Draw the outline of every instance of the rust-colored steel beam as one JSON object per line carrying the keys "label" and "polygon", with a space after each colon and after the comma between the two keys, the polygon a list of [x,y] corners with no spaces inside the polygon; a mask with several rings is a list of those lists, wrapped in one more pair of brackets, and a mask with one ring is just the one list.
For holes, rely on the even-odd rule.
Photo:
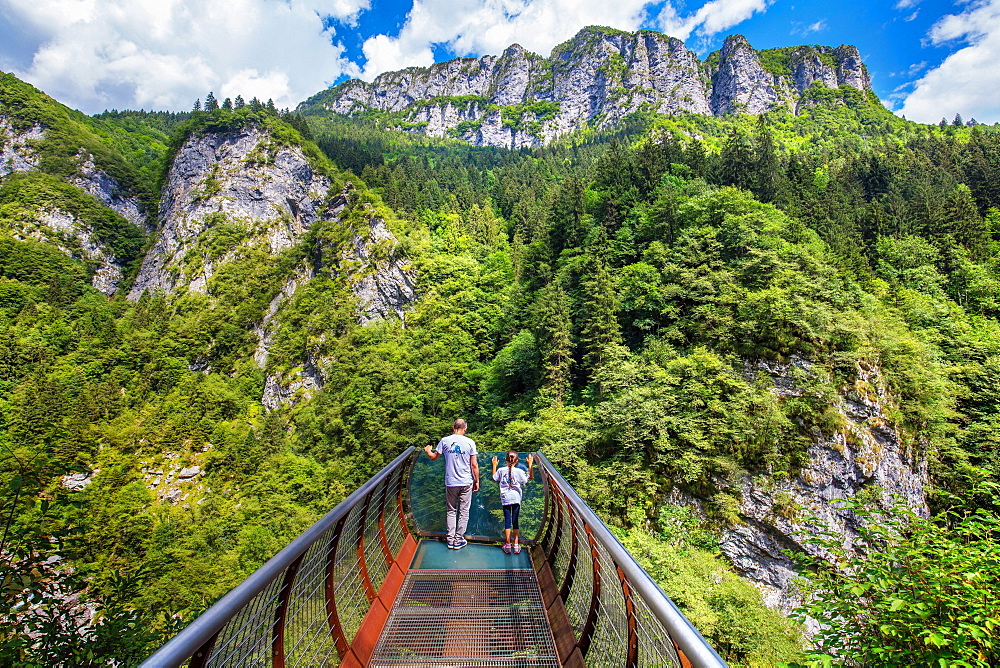
{"label": "rust-colored steel beam", "polygon": [[404,535],[409,534],[410,532],[407,521],[403,500],[404,490],[406,486],[403,479],[410,479],[407,475],[408,470],[413,468],[411,459],[407,463],[400,467],[399,473],[400,477],[399,488],[397,496],[397,506],[400,525]]}
{"label": "rust-colored steel beam", "polygon": [[627,579],[622,569],[619,565],[616,569],[620,582],[624,599],[627,624],[627,648],[625,668],[637,668],[638,664],[638,646],[637,623],[631,589]]}
{"label": "rust-colored steel beam", "polygon": [[368,510],[370,505],[371,493],[365,496],[358,526],[357,553],[359,570],[362,578],[362,583],[367,599],[369,603],[375,599],[377,595],[372,582],[370,576],[367,566],[365,551],[365,541],[366,525],[368,518]]}
{"label": "rust-colored steel beam", "polygon": [[207,664],[220,632],[216,632],[213,636],[198,649],[192,656],[189,664],[189,668],[204,668]]}
{"label": "rust-colored steel beam", "polygon": [[338,521],[331,538],[326,560],[325,589],[325,598],[327,617],[332,637],[341,659],[345,657],[349,651],[350,647],[340,621],[336,600],[336,557],[340,540],[347,517],[346,515]]}
{"label": "rust-colored steel beam", "polygon": [[554,520],[555,532],[549,549],[546,553],[547,561],[554,565],[561,545],[563,522],[563,511],[566,506],[560,490],[556,487],[552,487],[555,510],[556,510]]}
{"label": "rust-colored steel beam", "polygon": [[272,668],[285,668],[285,657],[284,640],[287,612],[290,596],[294,581],[304,555],[300,555],[296,560],[289,565],[285,571],[282,585],[278,595],[278,605],[276,610],[272,628]]}
{"label": "rust-colored steel beam", "polygon": [[598,615],[601,591],[601,572],[596,540],[588,524],[584,524],[591,555],[593,579],[590,608],[578,642],[578,646],[583,657],[587,655],[596,626]]}
{"label": "rust-colored steel beam", "polygon": [[578,546],[579,540],[576,519],[572,507],[567,504],[566,508],[571,529],[571,549],[570,558],[565,576],[560,589],[560,597],[564,602],[568,600],[575,576],[576,572],[578,556]]}
{"label": "rust-colored steel beam", "polygon": [[388,541],[385,523],[385,513],[389,487],[389,479],[384,484],[380,497],[378,515],[379,539],[384,559],[389,567],[394,563],[394,556]]}

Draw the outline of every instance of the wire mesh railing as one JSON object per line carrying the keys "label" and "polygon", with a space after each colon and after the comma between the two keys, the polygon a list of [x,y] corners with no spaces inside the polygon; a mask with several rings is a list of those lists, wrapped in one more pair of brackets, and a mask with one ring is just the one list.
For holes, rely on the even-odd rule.
{"label": "wire mesh railing", "polygon": [[[562,603],[579,660],[590,668],[605,667],[617,668],[691,666],[720,667],[726,664],[559,473],[543,454],[536,457],[547,489],[546,515],[536,552],[536,570],[547,567],[551,575],[552,588]],[[544,566],[538,562],[539,555],[545,561]]]}
{"label": "wire mesh railing", "polygon": [[[447,535],[445,520],[444,467],[442,461],[435,462],[424,456],[418,456],[412,466],[409,483],[409,495],[415,531],[421,536],[442,537]],[[504,518],[498,483],[491,478],[491,459],[496,456],[500,462],[504,461],[506,451],[482,451],[477,456],[480,473],[480,489],[474,493],[469,511],[469,518],[466,536],[469,540],[489,542],[503,539]],[[520,525],[521,543],[529,545],[534,543],[544,515],[545,491],[536,474],[533,481],[524,485],[521,504]],[[522,457],[517,467],[523,470],[527,469],[526,458]]]}
{"label": "wire mesh railing", "polygon": [[242,666],[322,666],[339,664],[346,655],[409,534],[403,498],[413,447],[408,449],[193,622],[145,662],[143,667],[173,667],[188,663],[192,668]]}

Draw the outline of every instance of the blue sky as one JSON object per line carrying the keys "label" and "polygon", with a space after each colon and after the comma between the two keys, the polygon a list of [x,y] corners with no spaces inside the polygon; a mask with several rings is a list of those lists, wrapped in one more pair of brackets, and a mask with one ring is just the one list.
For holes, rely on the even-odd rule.
{"label": "blue sky", "polygon": [[625,30],[655,29],[680,38],[701,57],[720,47],[726,36],[739,31],[758,49],[801,44],[856,44],[872,74],[875,91],[891,109],[917,121],[932,122],[957,114],[991,124],[1000,120],[1000,0],[976,0],[956,3],[937,0],[898,0],[894,2],[751,0],[671,1],[483,0],[0,0],[0,69],[13,72],[63,102],[92,114],[106,108],[185,109],[211,89],[216,95],[273,98],[278,105],[291,107],[315,92],[351,76],[369,80],[381,72],[469,55],[497,54],[513,41],[543,55],[587,25],[604,25]]}

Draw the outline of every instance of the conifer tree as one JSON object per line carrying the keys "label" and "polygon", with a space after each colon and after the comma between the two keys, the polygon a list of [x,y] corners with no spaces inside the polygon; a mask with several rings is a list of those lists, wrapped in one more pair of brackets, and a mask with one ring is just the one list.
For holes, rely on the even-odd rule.
{"label": "conifer tree", "polygon": [[945,231],[951,234],[957,243],[961,244],[974,255],[981,253],[985,248],[988,236],[969,187],[964,184],[958,184],[948,195],[945,207]]}
{"label": "conifer tree", "polygon": [[202,108],[202,106],[200,98],[197,98],[194,103],[192,110],[193,111],[200,111]]}
{"label": "conifer tree", "polygon": [[234,106],[236,109],[240,109],[246,106],[246,103],[244,99],[241,95],[237,95],[234,101]]}
{"label": "conifer tree", "polygon": [[777,183],[779,168],[775,142],[764,116],[759,116],[757,123],[756,132],[754,138],[754,147],[756,155],[753,178],[753,191],[758,200],[764,202],[774,202],[778,189]]}
{"label": "conifer tree", "polygon": [[230,97],[226,97],[222,104],[222,109],[229,111],[233,111],[233,103]]}
{"label": "conifer tree", "polygon": [[583,354],[583,370],[590,374],[604,362],[607,349],[611,346],[621,344],[621,329],[617,318],[618,302],[615,290],[615,283],[604,261],[598,256],[592,256],[587,264],[588,272],[582,283],[582,297],[580,342]]}
{"label": "conifer tree", "polygon": [[582,245],[585,233],[584,224],[584,218],[586,211],[586,189],[582,180],[575,175],[563,183],[557,191],[552,206],[550,217],[550,243],[553,253],[557,256],[564,248],[574,248]]}
{"label": "conifer tree", "polygon": [[207,111],[214,111],[219,109],[219,105],[217,100],[214,95],[214,92],[210,91],[206,97],[204,109]]}
{"label": "conifer tree", "polygon": [[544,384],[542,389],[558,405],[562,405],[569,389],[573,350],[571,331],[572,326],[566,293],[556,280],[539,291],[535,309],[535,333],[542,359]]}
{"label": "conifer tree", "polygon": [[748,190],[753,189],[754,179],[754,169],[756,162],[753,148],[745,134],[738,128],[734,127],[722,147],[719,157],[719,181],[724,184]]}
{"label": "conifer tree", "polygon": [[693,139],[688,144],[685,154],[685,162],[691,169],[693,174],[698,177],[704,177],[706,173],[708,164],[708,156],[703,142],[698,139]]}

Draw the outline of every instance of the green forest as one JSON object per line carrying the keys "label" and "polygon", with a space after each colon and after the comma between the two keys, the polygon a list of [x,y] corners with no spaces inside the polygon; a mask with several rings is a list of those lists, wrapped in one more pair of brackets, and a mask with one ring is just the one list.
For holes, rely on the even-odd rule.
{"label": "green forest", "polygon": [[[435,443],[461,415],[484,450],[544,451],[731,666],[917,665],[988,666],[1000,663],[1000,218],[1000,128],[950,120],[931,127],[902,120],[854,89],[811,88],[801,112],[721,117],[635,114],[614,130],[586,129],[534,150],[485,148],[390,128],[377,113],[345,118],[308,105],[293,113],[256,100],[210,100],[185,113],[114,111],[88,118],[6,74],[0,76],[0,116],[13,130],[46,126],[35,170],[0,177],[0,558],[6,610],[0,611],[0,664],[23,666],[136,664],[407,447]],[[403,317],[359,325],[356,299],[343,276],[317,275],[280,308],[267,365],[254,362],[254,326],[303,260],[337,255],[345,230],[323,222],[278,255],[241,243],[240,229],[221,221],[197,239],[205,258],[228,258],[202,292],[126,296],[153,239],[71,183],[88,156],[141,202],[152,225],[171,163],[189,136],[234,132],[251,125],[269,133],[276,144],[300,147],[314,170],[353,188],[347,227],[373,212],[384,218],[415,273],[417,297]],[[779,487],[808,468],[810,448],[839,434],[849,446],[855,436],[839,404],[852,391],[875,397],[909,457],[927,464],[929,519],[869,488],[851,500],[870,550],[837,552],[837,540],[817,527],[814,540],[835,552],[840,570],[798,554],[809,601],[788,617],[764,605],[760,591],[737,575],[718,543],[724,529],[741,524],[741,480]],[[94,268],[65,246],[24,234],[25,224],[54,209],[70,212],[121,260],[126,277],[110,299],[90,285]],[[308,357],[323,360],[323,387],[306,400],[267,411],[260,402],[268,376],[305,366]],[[164,499],[149,481],[198,466],[183,498]],[[786,365],[799,392],[779,394],[759,363]],[[82,635],[71,610],[82,600],[97,609],[96,622]],[[18,611],[41,599],[45,605],[27,629]],[[700,500],[703,514],[667,501],[678,493]],[[826,626],[807,642],[802,624],[808,616]],[[808,524],[807,510],[790,504],[782,511]],[[90,481],[83,487],[64,484],[73,475]]]}

